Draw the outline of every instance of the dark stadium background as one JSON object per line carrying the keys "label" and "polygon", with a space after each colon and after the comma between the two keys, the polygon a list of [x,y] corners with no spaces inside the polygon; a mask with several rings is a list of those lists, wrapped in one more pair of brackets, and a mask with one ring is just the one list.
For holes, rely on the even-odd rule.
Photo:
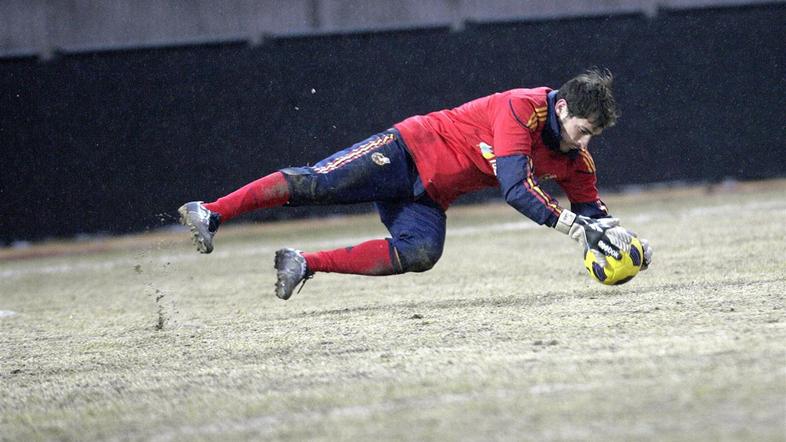
{"label": "dark stadium background", "polygon": [[[408,116],[453,106],[488,93],[513,87],[547,85],[553,87],[593,64],[610,68],[617,77],[616,92],[623,114],[618,125],[592,143],[602,189],[648,183],[715,182],[727,179],[747,180],[786,176],[786,3],[746,6],[673,11],[661,10],[654,18],[640,14],[496,23],[468,23],[460,30],[448,28],[268,38],[255,45],[242,41],[212,44],[101,51],[56,52],[50,60],[24,56],[0,58],[0,243],[87,234],[136,232],[173,223],[174,209],[189,199],[213,199],[277,168],[314,162]],[[315,212],[283,209],[256,214],[260,219],[300,216]]]}

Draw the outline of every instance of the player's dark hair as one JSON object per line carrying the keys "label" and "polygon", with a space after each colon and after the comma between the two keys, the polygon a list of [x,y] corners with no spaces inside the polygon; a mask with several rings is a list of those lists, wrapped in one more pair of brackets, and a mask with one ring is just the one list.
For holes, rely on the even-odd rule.
{"label": "player's dark hair", "polygon": [[566,99],[569,114],[575,117],[587,119],[598,128],[606,128],[614,125],[619,115],[612,90],[613,76],[607,69],[591,68],[584,73],[572,78],[559,88],[556,99]]}

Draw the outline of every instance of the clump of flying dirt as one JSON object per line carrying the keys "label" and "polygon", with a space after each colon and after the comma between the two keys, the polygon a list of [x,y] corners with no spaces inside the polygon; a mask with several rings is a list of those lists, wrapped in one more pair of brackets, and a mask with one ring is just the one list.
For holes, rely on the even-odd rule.
{"label": "clump of flying dirt", "polygon": [[174,320],[173,315],[178,313],[176,308],[174,299],[171,294],[156,286],[156,284],[150,280],[169,273],[173,270],[170,268],[171,262],[162,260],[156,256],[157,252],[163,250],[167,250],[172,243],[165,241],[158,241],[156,245],[137,253],[137,259],[145,262],[135,264],[133,268],[136,274],[140,275],[146,273],[145,279],[149,281],[144,283],[146,294],[154,300],[156,307],[156,315],[153,327],[155,330],[160,331],[173,326]]}
{"label": "clump of flying dirt", "polygon": [[154,328],[157,330],[163,330],[167,319],[165,311],[163,305],[160,301],[164,298],[164,294],[160,290],[156,289],[156,296],[155,300],[158,307],[157,311],[158,317],[157,321]]}
{"label": "clump of flying dirt", "polygon": [[171,327],[174,322],[172,315],[177,313],[176,306],[173,297],[167,297],[167,293],[159,288],[155,288],[152,284],[147,284],[147,288],[156,304],[156,319],[154,323],[154,329],[160,331],[169,326]]}
{"label": "clump of flying dirt", "polygon": [[158,221],[162,225],[167,225],[173,222],[179,222],[180,217],[168,212],[161,212],[161,213],[154,214]]}
{"label": "clump of flying dirt", "polygon": [[[176,318],[179,313],[175,304],[175,300],[172,293],[161,288],[155,281],[166,280],[168,275],[175,270],[172,265],[172,261],[167,255],[174,245],[179,245],[178,241],[171,239],[160,239],[135,253],[135,262],[132,269],[144,286],[144,293],[154,300],[156,316],[153,327],[157,332],[176,325]],[[169,225],[179,220],[179,217],[168,213],[159,213],[155,215],[161,225]]]}

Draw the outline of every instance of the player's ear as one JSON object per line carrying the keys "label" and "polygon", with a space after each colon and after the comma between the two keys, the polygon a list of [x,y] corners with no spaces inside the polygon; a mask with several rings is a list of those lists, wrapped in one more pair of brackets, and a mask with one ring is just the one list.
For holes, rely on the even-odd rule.
{"label": "player's ear", "polygon": [[558,117],[562,120],[567,119],[569,115],[568,106],[566,99],[560,99],[555,102],[555,110]]}

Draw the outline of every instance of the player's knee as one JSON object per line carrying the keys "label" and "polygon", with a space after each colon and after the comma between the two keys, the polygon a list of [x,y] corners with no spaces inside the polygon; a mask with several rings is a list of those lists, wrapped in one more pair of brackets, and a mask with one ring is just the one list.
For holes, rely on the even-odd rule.
{"label": "player's knee", "polygon": [[423,272],[432,269],[442,255],[443,245],[442,241],[428,239],[426,240],[401,242],[396,246],[398,251],[401,262],[402,268],[404,272]]}
{"label": "player's knee", "polygon": [[317,179],[310,168],[304,167],[292,167],[280,170],[288,184],[290,195],[290,205],[299,205],[317,202],[319,198],[318,185]]}

